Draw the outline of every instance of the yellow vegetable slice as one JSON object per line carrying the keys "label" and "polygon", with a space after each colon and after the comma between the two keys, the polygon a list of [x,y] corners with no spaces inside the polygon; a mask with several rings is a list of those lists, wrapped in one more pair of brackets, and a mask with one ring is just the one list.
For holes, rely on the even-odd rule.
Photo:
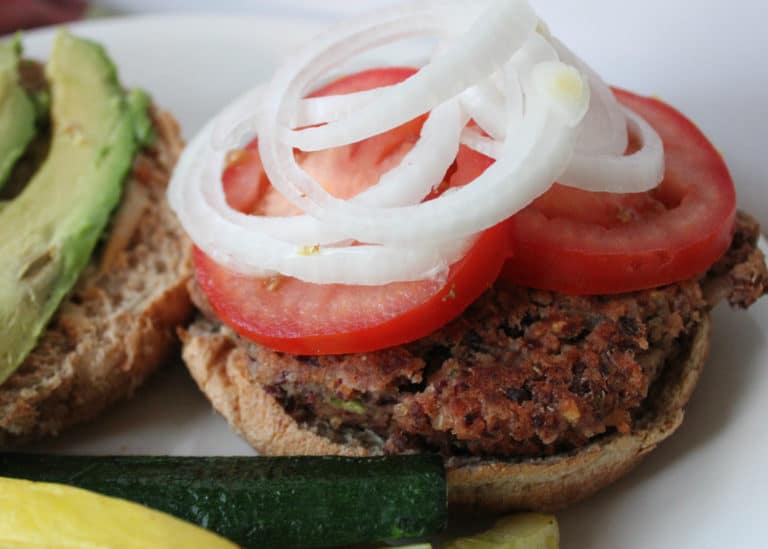
{"label": "yellow vegetable slice", "polygon": [[234,544],[210,532],[166,514],[130,502],[59,484],[37,483],[23,480],[0,478],[0,547],[11,547],[19,549],[34,548],[100,549],[105,548],[135,549],[152,547],[158,549],[206,547],[206,549],[235,548]]}
{"label": "yellow vegetable slice", "polygon": [[499,520],[492,529],[475,536],[457,539],[447,543],[438,545],[441,549],[559,549],[559,529],[555,516],[538,514],[519,514]]}

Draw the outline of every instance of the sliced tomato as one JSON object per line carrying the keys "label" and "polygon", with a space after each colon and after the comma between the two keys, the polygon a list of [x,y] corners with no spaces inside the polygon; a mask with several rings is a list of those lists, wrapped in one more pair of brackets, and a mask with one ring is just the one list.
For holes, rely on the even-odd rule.
{"label": "sliced tomato", "polygon": [[364,70],[353,74],[343,76],[326,84],[308,95],[308,97],[320,97],[324,96],[349,94],[376,88],[394,85],[400,83],[416,73],[418,69],[411,67],[383,67]]}
{"label": "sliced tomato", "polygon": [[513,217],[510,223],[511,244],[514,254],[505,264],[501,277],[514,284],[574,294],[612,294],[654,287],[687,279],[702,273],[722,255],[730,243],[735,215],[735,195],[733,183],[722,157],[697,127],[680,113],[662,101],[616,90],[617,100],[642,116],[656,129],[664,143],[666,167],[664,180],[659,187],[647,193],[627,194],[593,193],[556,185],[527,208]]}
{"label": "sliced tomato", "polygon": [[[441,283],[432,280],[375,286],[325,285],[311,284],[287,276],[267,279],[242,276],[219,265],[197,248],[194,255],[197,279],[217,317],[248,339],[280,351],[298,354],[334,354],[371,351],[404,343],[427,335],[457,316],[496,280],[506,256],[508,229],[502,224],[483,233],[465,257],[451,267],[446,280]],[[349,146],[311,153],[296,152],[301,165],[335,196],[349,198],[373,184],[381,175],[399,162],[417,140],[425,117],[421,117],[386,133]],[[243,151],[236,153],[223,176],[223,185],[230,205],[242,211],[267,215],[293,215],[299,211],[272,188],[265,176],[254,142]],[[378,69],[343,78],[320,90],[315,95],[342,94],[396,83],[413,74],[414,69]],[[446,176],[445,187],[466,184],[486,168],[484,158],[464,147]]]}
{"label": "sliced tomato", "polygon": [[[239,211],[246,212],[252,211],[263,196],[269,186],[269,182],[264,171],[258,152],[258,141],[253,141],[241,150],[233,151],[230,155],[222,180],[225,196],[230,207]],[[252,182],[247,185],[240,183],[245,181]]]}

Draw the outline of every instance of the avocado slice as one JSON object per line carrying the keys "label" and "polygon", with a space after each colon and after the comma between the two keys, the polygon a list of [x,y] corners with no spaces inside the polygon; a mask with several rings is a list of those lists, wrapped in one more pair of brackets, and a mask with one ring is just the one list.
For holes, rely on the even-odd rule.
{"label": "avocado slice", "polygon": [[129,92],[126,97],[133,122],[135,135],[140,147],[150,147],[154,145],[157,137],[152,120],[149,113],[151,101],[151,97],[143,90],[139,89],[134,89]]}
{"label": "avocado slice", "polygon": [[20,84],[18,69],[21,51],[20,39],[17,37],[0,43],[0,189],[4,185],[15,163],[21,156],[36,133],[36,110],[34,104]]}
{"label": "avocado slice", "polygon": [[119,84],[115,67],[99,45],[61,31],[56,38],[46,73],[51,89],[52,142],[47,158],[22,193],[0,211],[0,257],[3,265],[0,271],[0,384],[18,367],[33,347],[46,325],[85,267],[120,198],[124,179],[131,166],[137,144],[130,109]]}

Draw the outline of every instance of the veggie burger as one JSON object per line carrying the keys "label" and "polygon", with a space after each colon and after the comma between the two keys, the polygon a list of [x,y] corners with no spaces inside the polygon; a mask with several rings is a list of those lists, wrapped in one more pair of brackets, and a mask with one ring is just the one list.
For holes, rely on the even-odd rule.
{"label": "veggie burger", "polygon": [[[768,275],[754,219],[737,210],[733,183],[721,155],[691,121],[660,100],[613,88],[552,35],[524,0],[474,2],[421,0],[354,19],[330,30],[290,57],[267,85],[249,91],[208,124],[183,153],[168,190],[171,205],[194,242],[195,279],[190,290],[201,314],[183,334],[185,361],[201,389],[244,438],[263,454],[333,454],[357,456],[437,451],[445,457],[451,502],[497,509],[560,507],[586,496],[622,475],[678,427],[708,351],[710,309],[723,298],[735,307],[747,307],[768,291]],[[376,67],[328,81],[327,74],[359,53],[403,37],[436,37],[434,52],[422,68]]]}

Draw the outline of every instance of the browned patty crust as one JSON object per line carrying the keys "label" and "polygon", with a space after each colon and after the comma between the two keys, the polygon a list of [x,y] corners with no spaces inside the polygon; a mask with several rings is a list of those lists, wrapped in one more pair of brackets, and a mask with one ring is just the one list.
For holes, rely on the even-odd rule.
{"label": "browned patty crust", "polygon": [[[593,436],[608,432],[630,432],[651,386],[667,362],[687,352],[688,340],[715,302],[726,297],[733,305],[746,307],[768,290],[768,274],[762,254],[756,247],[758,225],[746,215],[739,215],[732,248],[707,276],[651,290],[615,296],[577,297],[498,284],[487,292],[460,317],[431,335],[407,345],[368,353],[307,358],[281,353],[241,340],[250,358],[249,373],[299,422],[336,441],[351,430],[381,439],[385,452],[398,453],[413,450],[438,450],[446,455],[525,456],[549,455],[585,445]],[[196,300],[205,311],[204,300],[196,290]]]}

